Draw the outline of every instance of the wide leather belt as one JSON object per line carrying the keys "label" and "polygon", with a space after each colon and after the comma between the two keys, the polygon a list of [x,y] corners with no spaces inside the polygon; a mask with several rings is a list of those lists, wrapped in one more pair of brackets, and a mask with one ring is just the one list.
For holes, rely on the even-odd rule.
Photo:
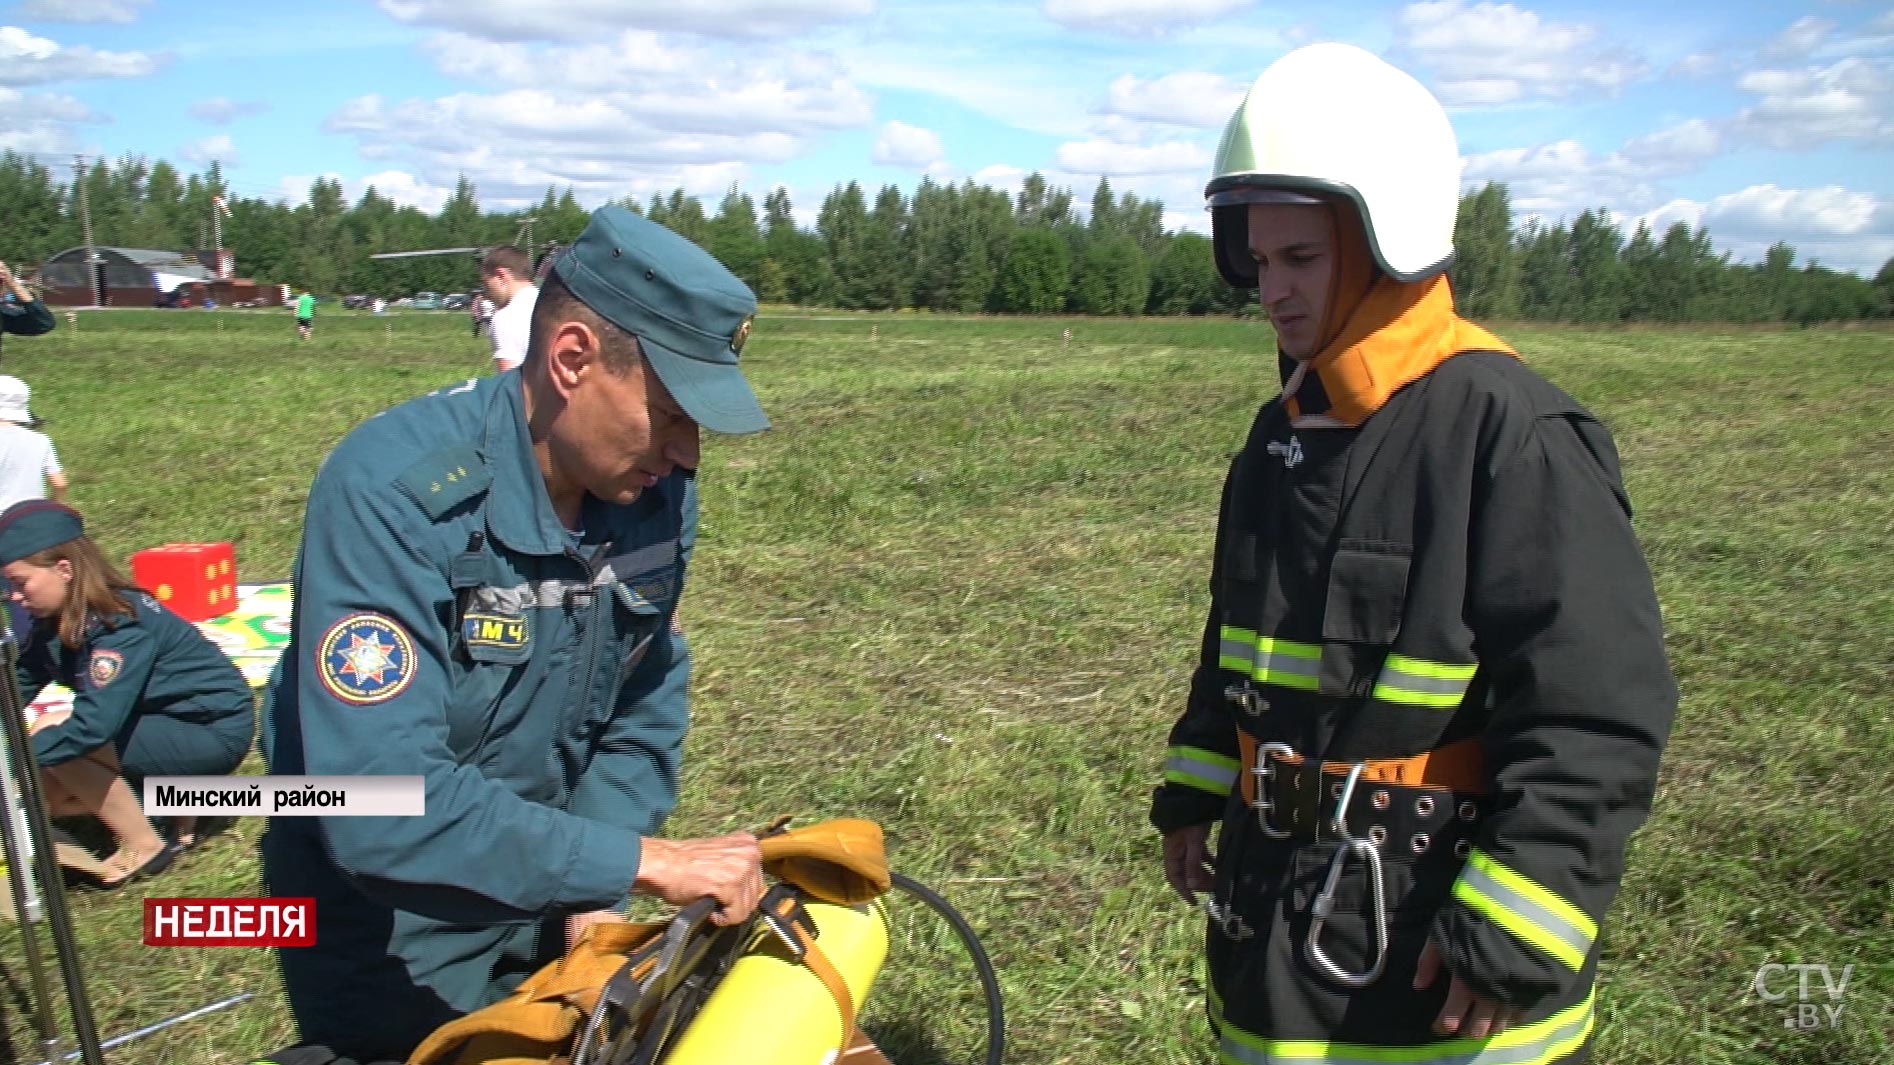
{"label": "wide leather belt", "polygon": [[[1239,729],[1242,795],[1268,836],[1309,841],[1339,841],[1337,808],[1345,794],[1348,802],[1339,821],[1350,838],[1365,839],[1388,857],[1417,856],[1447,846],[1464,856],[1480,821],[1490,811],[1490,797],[1480,765],[1480,748],[1476,737],[1407,759],[1368,760],[1362,763],[1328,762],[1319,767],[1282,744],[1262,744]],[[1345,787],[1351,773],[1357,777],[1354,788]]]}

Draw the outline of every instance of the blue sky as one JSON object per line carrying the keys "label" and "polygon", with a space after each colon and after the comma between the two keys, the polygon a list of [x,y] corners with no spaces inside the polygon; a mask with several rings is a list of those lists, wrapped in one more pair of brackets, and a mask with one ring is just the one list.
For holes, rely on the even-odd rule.
{"label": "blue sky", "polygon": [[1166,204],[1171,227],[1205,229],[1201,197],[1218,131],[1248,85],[1269,62],[1301,43],[1339,39],[1374,50],[1417,76],[1450,107],[1469,185],[1506,181],[1518,214],[1567,219],[1585,208],[1608,208],[1628,232],[1637,219],[1705,225],[1717,247],[1752,262],[1777,239],[1828,265],[1872,274],[1894,251],[1894,7],[1860,0],[1676,0],[1336,2],[1287,5],[1244,0],[337,0],[294,7],[220,0],[0,0],[0,145],[64,166],[74,152],[164,158],[192,171],[217,158],[238,194],[299,201],[319,174],[434,211],[462,173],[491,208],[535,202],[548,186],[571,187],[584,203],[681,187],[714,203],[733,181],[756,197],[783,185],[806,223],[836,183],[913,186],[923,176],[1013,188],[1033,170],[1087,202],[1098,179]]}

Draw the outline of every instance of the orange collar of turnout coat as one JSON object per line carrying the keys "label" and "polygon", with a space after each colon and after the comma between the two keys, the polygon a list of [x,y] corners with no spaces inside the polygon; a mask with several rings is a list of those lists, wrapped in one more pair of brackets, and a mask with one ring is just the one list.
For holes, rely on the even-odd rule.
{"label": "orange collar of turnout coat", "polygon": [[[1358,426],[1401,388],[1428,373],[1448,357],[1465,351],[1488,350],[1519,357],[1501,338],[1455,314],[1452,294],[1445,274],[1407,284],[1381,276],[1361,300],[1333,342],[1293,374],[1286,388],[1285,404],[1293,424]],[[1326,409],[1311,409],[1326,399]]]}

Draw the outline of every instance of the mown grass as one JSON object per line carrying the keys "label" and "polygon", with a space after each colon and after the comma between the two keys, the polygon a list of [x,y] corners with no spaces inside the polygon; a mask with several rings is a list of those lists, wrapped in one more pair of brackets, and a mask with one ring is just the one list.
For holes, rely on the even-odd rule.
{"label": "mown grass", "polygon": [[[1274,390],[1266,327],[1239,321],[982,320],[772,316],[761,321],[745,362],[777,425],[762,437],[706,441],[703,528],[683,617],[696,649],[695,720],[676,834],[754,825],[777,813],[872,816],[887,826],[897,867],[945,891],[979,928],[1002,971],[1014,1062],[1200,1062],[1210,1057],[1198,990],[1199,920],[1164,891],[1144,806],[1197,642],[1217,487],[1255,406]],[[1894,681],[1894,338],[1884,331],[1582,330],[1517,325],[1500,331],[1614,427],[1664,608],[1683,701],[1651,825],[1636,839],[1625,893],[1605,933],[1599,1062],[1832,1063],[1886,1060],[1893,1021],[1894,881],[1877,832],[1893,819]],[[78,328],[7,344],[5,369],[30,381],[96,535],[116,556],[167,540],[231,538],[246,580],[287,575],[309,477],[330,444],[369,412],[485,368],[462,315],[319,316],[316,340],[297,344],[288,314],[121,312],[82,316]],[[100,1028],[114,1034],[246,989],[252,1002],[126,1046],[111,1061],[237,1062],[290,1039],[271,958],[261,951],[140,947],[140,894],[254,894],[253,820],[136,892],[74,896]],[[921,1043],[899,1065],[974,1061],[978,1015],[966,962],[935,924],[900,902],[899,937],[867,1019]],[[1748,991],[1757,966],[1769,962],[1855,965],[1837,1028],[1801,1033]],[[18,943],[0,943],[7,1020],[22,1060],[32,1051],[19,1009]]]}

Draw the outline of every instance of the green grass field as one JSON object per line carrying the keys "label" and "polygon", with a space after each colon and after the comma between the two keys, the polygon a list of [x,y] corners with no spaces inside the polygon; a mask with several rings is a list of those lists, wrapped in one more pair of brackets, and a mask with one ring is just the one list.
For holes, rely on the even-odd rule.
{"label": "green grass field", "polygon": [[[1200,630],[1217,489],[1255,406],[1275,390],[1266,326],[1228,320],[798,319],[760,320],[745,363],[777,426],[758,438],[706,439],[703,528],[683,617],[696,653],[695,719],[676,834],[755,826],[775,814],[871,816],[887,826],[896,867],[943,890],[980,929],[1003,974],[1014,1063],[1202,1062],[1211,1058],[1198,988],[1200,920],[1165,891],[1144,809]],[[1624,893],[1605,932],[1598,1062],[1847,1063],[1889,1060],[1894,999],[1894,862],[1872,840],[1894,815],[1894,365],[1894,335],[1885,331],[1585,330],[1520,325],[1499,330],[1614,428],[1663,604],[1683,701],[1652,821],[1636,839]],[[161,541],[231,539],[246,581],[288,575],[309,478],[330,444],[372,411],[485,369],[463,315],[319,316],[316,340],[297,344],[288,313],[92,313],[49,337],[8,341],[4,369],[28,379],[96,536],[116,558]],[[139,896],[257,894],[253,819],[138,890],[73,896],[99,1028],[109,1036],[244,990],[253,1001],[114,1051],[112,1062],[241,1062],[291,1037],[271,958],[264,951],[141,947]],[[908,908],[869,1019],[928,1044],[898,1065],[976,1061],[971,970],[941,932]],[[1854,966],[1835,1028],[1799,1032],[1749,987],[1766,962]],[[19,1060],[31,1058],[18,939],[0,939],[0,1002]]]}

